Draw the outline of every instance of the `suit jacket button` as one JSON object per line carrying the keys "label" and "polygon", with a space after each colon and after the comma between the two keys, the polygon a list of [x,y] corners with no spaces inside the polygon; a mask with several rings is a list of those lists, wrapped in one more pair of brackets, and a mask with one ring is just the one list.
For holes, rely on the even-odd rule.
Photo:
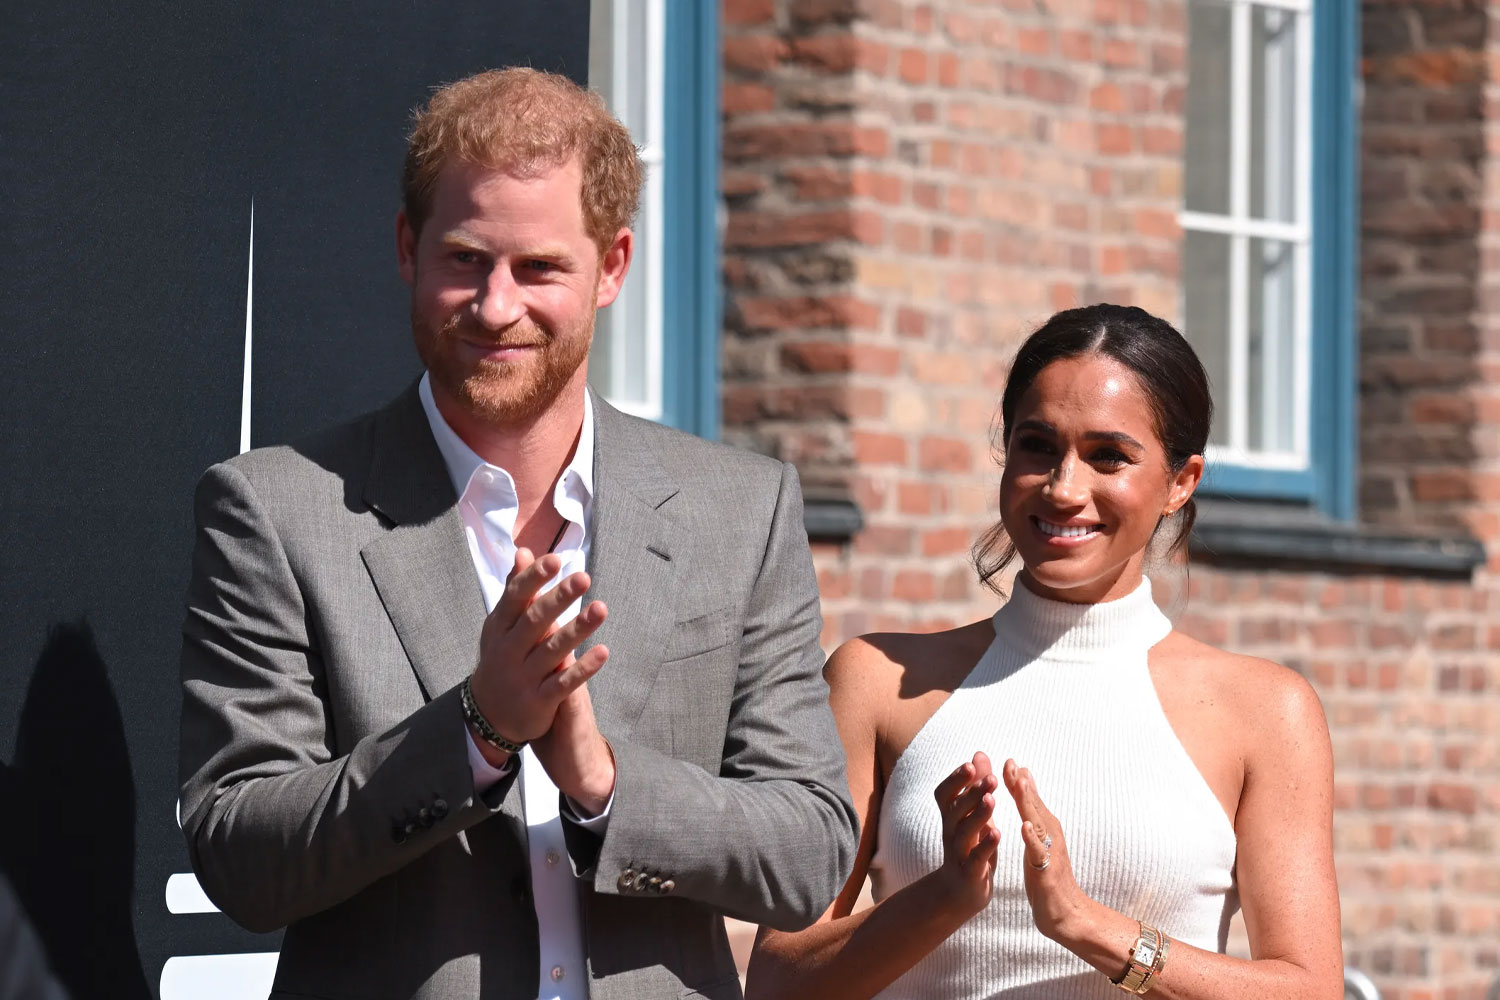
{"label": "suit jacket button", "polygon": [[434,818],[438,820],[444,819],[449,814],[449,806],[443,798],[438,797],[433,800],[431,807],[431,812]]}
{"label": "suit jacket button", "polygon": [[675,882],[669,878],[661,882],[659,889],[660,894],[667,895],[673,892],[675,888]]}
{"label": "suit jacket button", "polygon": [[649,888],[652,892],[659,893],[662,885],[662,879],[658,877],[654,876],[649,879]]}
{"label": "suit jacket button", "polygon": [[406,842],[408,836],[404,826],[398,822],[393,824],[391,834],[393,841],[398,844],[402,844]]}
{"label": "suit jacket button", "polygon": [[625,868],[620,874],[617,884],[619,889],[623,892],[628,892],[633,890],[635,872],[629,868]]}
{"label": "suit jacket button", "polygon": [[429,827],[434,823],[434,818],[428,806],[422,806],[418,813],[418,819],[424,827]]}
{"label": "suit jacket button", "polygon": [[649,877],[647,873],[643,871],[636,874],[633,883],[633,891],[638,893],[644,891],[649,883]]}

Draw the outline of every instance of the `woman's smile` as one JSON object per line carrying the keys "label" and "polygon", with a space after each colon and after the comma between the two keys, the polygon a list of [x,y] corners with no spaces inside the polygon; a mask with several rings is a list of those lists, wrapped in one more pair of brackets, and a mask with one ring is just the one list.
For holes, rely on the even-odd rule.
{"label": "woman's smile", "polygon": [[1048,544],[1065,547],[1072,547],[1088,543],[1102,534],[1105,526],[1101,523],[1071,519],[1066,522],[1058,522],[1035,515],[1030,515],[1030,521],[1039,534],[1045,537]]}

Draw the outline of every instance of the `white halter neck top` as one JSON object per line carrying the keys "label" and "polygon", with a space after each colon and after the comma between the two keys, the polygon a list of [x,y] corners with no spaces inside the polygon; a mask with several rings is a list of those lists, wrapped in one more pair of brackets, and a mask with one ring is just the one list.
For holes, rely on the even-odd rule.
{"label": "white halter neck top", "polygon": [[[1226,812],[1169,726],[1147,668],[1147,651],[1172,629],[1153,601],[1148,580],[1123,599],[1091,606],[1060,603],[1038,597],[1017,580],[1011,598],[993,617],[994,640],[972,671],[912,740],[895,764],[883,796],[870,878],[877,902],[941,865],[941,823],[932,788],[977,750],[985,751],[998,770],[1008,757],[1031,770],[1042,799],[1062,824],[1079,886],[1094,899],[1196,947],[1223,952],[1229,919],[1238,907],[1234,876],[1237,840]],[[887,989],[882,998],[1005,998],[1009,1000],[1114,1000],[1119,992],[1104,975],[1036,931],[1023,886],[1023,849],[1018,811],[1002,784],[996,794],[995,822],[1000,831],[995,894],[989,905]]]}

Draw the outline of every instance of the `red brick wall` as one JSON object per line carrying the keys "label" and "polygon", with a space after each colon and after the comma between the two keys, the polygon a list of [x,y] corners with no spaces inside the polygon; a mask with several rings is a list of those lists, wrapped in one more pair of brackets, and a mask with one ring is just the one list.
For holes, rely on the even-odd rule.
{"label": "red brick wall", "polygon": [[1346,961],[1373,976],[1387,1000],[1480,1000],[1500,972],[1500,625],[1494,612],[1500,605],[1492,582],[1433,581],[1413,577],[1219,569],[1195,564],[1177,620],[1179,627],[1217,645],[1274,660],[1296,668],[1314,682],[1328,715],[1335,753],[1335,848],[1342,906]]}
{"label": "red brick wall", "polygon": [[940,627],[973,617],[989,605],[966,564],[969,545],[988,520],[996,477],[988,443],[991,421],[1009,359],[1021,337],[1057,308],[1102,299],[1133,302],[1172,315],[1177,302],[1184,11],[1181,0],[1092,0],[1048,5],[901,2],[897,0],[730,0],[724,4],[724,186],[727,204],[724,400],[725,438],[799,463],[809,493],[853,496],[868,524],[850,548],[818,551],[830,643],[868,630]]}
{"label": "red brick wall", "polygon": [[1500,303],[1487,276],[1500,261],[1496,214],[1487,202],[1486,160],[1500,137],[1496,106],[1485,102],[1490,63],[1499,48],[1490,44],[1488,5],[1464,0],[1451,3],[1365,3],[1363,20],[1365,99],[1362,126],[1362,406],[1361,501],[1365,518],[1397,526],[1465,524],[1487,540],[1500,535],[1496,511],[1500,496],[1500,366],[1500,331],[1491,315]]}
{"label": "red brick wall", "polygon": [[[936,628],[990,614],[996,601],[977,586],[966,553],[991,518],[997,474],[989,449],[991,420],[1012,351],[1023,336],[1055,309],[1091,301],[1130,302],[1178,318],[1185,0],[941,0],[724,0],[725,438],[797,462],[810,495],[853,496],[868,524],[850,545],[815,545],[829,647],[864,630]],[[1500,262],[1500,201],[1490,208],[1491,150],[1500,151],[1487,6],[1469,0],[1364,3],[1363,205],[1361,227],[1361,519],[1390,528],[1464,527],[1487,543],[1491,564],[1470,580],[1195,565],[1185,589],[1180,569],[1160,573],[1161,593],[1184,629],[1220,646],[1282,661],[1312,679],[1329,714],[1336,756],[1336,841],[1347,960],[1373,976],[1389,1000],[1478,1000],[1500,973],[1500,614],[1500,396],[1500,291],[1489,276]]]}

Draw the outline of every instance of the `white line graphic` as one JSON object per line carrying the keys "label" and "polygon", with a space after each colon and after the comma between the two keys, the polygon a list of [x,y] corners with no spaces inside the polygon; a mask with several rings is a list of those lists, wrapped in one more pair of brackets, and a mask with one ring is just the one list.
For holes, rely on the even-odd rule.
{"label": "white line graphic", "polygon": [[240,436],[240,454],[250,450],[251,429],[252,348],[253,344],[252,323],[254,224],[254,207],[252,198],[250,209],[250,224],[245,325],[243,378],[242,387],[242,406]]}
{"label": "white line graphic", "polygon": [[218,908],[209,900],[195,876],[191,873],[179,873],[169,876],[165,892],[165,900],[169,913],[176,914],[209,913],[219,912]]}
{"label": "white line graphic", "polygon": [[[184,956],[170,957],[163,967],[159,984],[160,1000],[201,1000],[206,997],[222,1000],[263,1000],[271,991],[279,956],[273,952],[261,953]],[[250,207],[240,443],[240,453],[250,450],[252,400],[254,209],[253,198]],[[177,873],[169,876],[165,890],[165,900],[168,911],[173,914],[215,913],[219,910],[208,898],[193,873]],[[177,823],[181,826],[180,799],[176,807]]]}
{"label": "white line graphic", "polygon": [[169,958],[163,967],[159,988],[161,1000],[203,1000],[210,997],[216,1000],[265,1000],[272,988],[278,957],[277,953],[251,953],[247,954],[208,955]]}

